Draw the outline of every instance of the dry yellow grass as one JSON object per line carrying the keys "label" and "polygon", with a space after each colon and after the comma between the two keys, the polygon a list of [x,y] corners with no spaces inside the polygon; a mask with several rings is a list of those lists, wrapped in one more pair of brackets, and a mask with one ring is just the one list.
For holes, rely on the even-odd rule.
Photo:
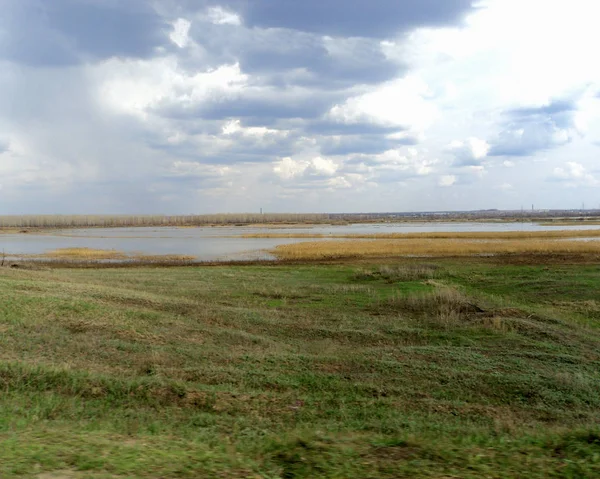
{"label": "dry yellow grass", "polygon": [[169,255],[149,255],[141,253],[136,253],[128,254],[122,251],[85,248],[63,248],[41,254],[31,255],[19,255],[25,259],[30,258],[81,262],[94,261],[130,261],[153,262],[187,262],[196,260],[196,256],[171,254]]}
{"label": "dry yellow grass", "polygon": [[119,251],[76,247],[77,248],[63,248],[51,251],[40,255],[36,255],[37,257],[55,259],[66,259],[89,260],[117,260],[126,258],[128,256],[123,252]]}
{"label": "dry yellow grass", "polygon": [[278,246],[272,251],[279,259],[292,260],[318,260],[344,258],[403,256],[411,255],[422,256],[462,256],[488,254],[517,254],[521,253],[538,254],[547,254],[586,253],[600,254],[600,241],[573,241],[542,239],[501,240],[492,241],[447,239],[424,239],[388,240],[384,239],[372,240],[323,241],[292,244]]}
{"label": "dry yellow grass", "polygon": [[592,230],[569,230],[547,231],[517,231],[495,232],[434,232],[412,233],[389,233],[367,234],[330,234],[332,235],[313,233],[260,233],[243,235],[244,238],[308,238],[371,239],[383,240],[388,239],[464,239],[490,240],[499,239],[503,240],[530,239],[572,238],[593,237],[600,237],[600,229]]}
{"label": "dry yellow grass", "polygon": [[600,225],[600,220],[595,219],[591,220],[568,220],[554,221],[539,223],[540,225],[545,226],[558,226],[556,227],[562,226],[585,225],[591,225],[593,226]]}

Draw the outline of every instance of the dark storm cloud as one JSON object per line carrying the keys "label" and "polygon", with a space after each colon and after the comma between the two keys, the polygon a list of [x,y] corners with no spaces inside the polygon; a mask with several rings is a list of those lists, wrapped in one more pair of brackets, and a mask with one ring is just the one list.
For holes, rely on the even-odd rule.
{"label": "dark storm cloud", "polygon": [[[271,84],[285,85],[292,84],[311,86],[322,88],[337,88],[359,84],[369,84],[381,82],[397,76],[405,71],[405,67],[385,57],[378,41],[372,39],[356,38],[324,40],[322,36],[280,28],[265,29],[255,28],[250,29],[244,26],[218,25],[205,21],[193,23],[190,32],[191,37],[207,51],[205,60],[213,65],[238,62],[245,73],[266,77]],[[330,43],[328,49],[326,42]]]}
{"label": "dark storm cloud", "polygon": [[145,57],[151,56],[156,47],[166,42],[167,25],[151,7],[149,2],[138,0],[119,1],[113,0],[54,0],[50,1],[34,0],[6,0],[0,20],[0,56],[17,63],[35,66],[54,66],[69,65],[88,60],[102,59],[114,56]]}
{"label": "dark storm cloud", "polygon": [[572,99],[562,99],[553,101],[547,105],[531,108],[519,108],[506,111],[507,120],[497,139],[491,142],[490,156],[513,156],[517,157],[533,155],[538,152],[554,148],[569,143],[572,139],[574,127],[574,117],[577,109],[576,100]]}
{"label": "dark storm cloud", "polygon": [[304,85],[312,85],[324,88],[334,88],[346,85],[379,83],[390,79],[406,71],[397,64],[387,59],[383,54],[379,45],[369,40],[358,39],[343,45],[343,51],[338,54],[328,51],[319,39],[313,37],[304,44],[292,42],[281,42],[280,38],[288,36],[285,31],[281,31],[267,44],[253,44],[240,54],[240,64],[244,70],[250,73],[279,72],[283,69],[303,69],[308,73],[291,79],[297,84]]}
{"label": "dark storm cloud", "polygon": [[327,35],[346,36],[358,36],[383,38],[407,31],[420,26],[446,25],[458,22],[472,7],[471,0],[346,0],[301,1],[295,0],[258,0],[250,2],[234,1],[227,2],[234,8],[240,9],[246,24],[252,27],[279,27]]}

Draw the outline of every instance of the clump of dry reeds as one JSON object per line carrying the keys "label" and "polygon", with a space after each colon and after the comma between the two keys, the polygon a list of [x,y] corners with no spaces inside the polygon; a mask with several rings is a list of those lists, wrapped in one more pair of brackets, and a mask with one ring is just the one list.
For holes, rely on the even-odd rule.
{"label": "clump of dry reeds", "polygon": [[94,249],[90,248],[76,247],[71,248],[63,248],[55,250],[36,256],[41,258],[56,259],[67,259],[90,260],[118,260],[126,258],[127,256],[124,252],[113,250]]}
{"label": "clump of dry reeds", "polygon": [[63,248],[47,252],[42,254],[28,255],[19,255],[18,257],[22,259],[80,262],[109,261],[130,262],[142,262],[146,263],[157,262],[191,262],[197,260],[197,257],[188,255],[148,255],[141,253],[134,253],[130,254],[120,251],[77,247],[75,248]]}
{"label": "clump of dry reeds", "polygon": [[490,241],[476,240],[440,239],[428,239],[382,240],[358,240],[310,242],[282,245],[276,247],[273,252],[278,258],[288,260],[324,260],[366,257],[379,258],[398,256],[458,256],[504,254],[600,254],[600,241],[576,241],[541,239],[503,240]]}
{"label": "clump of dry reeds", "polygon": [[379,302],[375,308],[398,312],[403,318],[444,328],[462,328],[466,327],[483,328],[503,333],[510,333],[517,332],[524,335],[539,338],[546,338],[554,334],[553,326],[558,322],[554,319],[544,318],[521,309],[493,303],[488,298],[484,301],[475,297],[469,296],[460,290],[450,286],[436,284],[434,290],[408,293],[400,293],[393,297]]}
{"label": "clump of dry reeds", "polygon": [[386,309],[392,309],[404,314],[423,320],[436,322],[446,326],[452,325],[467,321],[485,311],[474,300],[455,288],[445,287],[439,287],[431,291],[421,292],[417,292],[409,294],[400,294],[386,300],[380,306]]}
{"label": "clump of dry reeds", "polygon": [[433,232],[411,233],[388,233],[366,234],[336,234],[304,233],[259,233],[242,235],[245,238],[323,238],[346,239],[403,239],[407,240],[412,239],[459,239],[490,240],[545,239],[600,237],[600,229],[593,230],[569,230],[547,231],[526,231],[484,232]]}

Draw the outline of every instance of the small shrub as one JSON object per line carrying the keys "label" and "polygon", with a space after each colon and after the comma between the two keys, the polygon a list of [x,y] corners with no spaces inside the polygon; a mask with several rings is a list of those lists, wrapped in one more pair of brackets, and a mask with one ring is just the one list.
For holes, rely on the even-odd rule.
{"label": "small shrub", "polygon": [[446,325],[456,324],[462,321],[471,319],[476,315],[485,311],[481,307],[476,304],[474,300],[466,296],[458,290],[447,287],[443,287],[427,292],[415,293],[407,295],[398,295],[388,300],[385,305],[401,312],[405,312],[411,315],[422,319],[431,320]]}

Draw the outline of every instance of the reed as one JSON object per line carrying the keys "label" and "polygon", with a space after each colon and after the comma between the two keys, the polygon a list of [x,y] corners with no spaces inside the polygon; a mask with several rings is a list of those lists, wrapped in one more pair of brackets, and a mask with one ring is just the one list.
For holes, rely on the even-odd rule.
{"label": "reed", "polygon": [[127,255],[121,251],[86,248],[80,247],[76,247],[74,248],[63,248],[51,251],[35,256],[40,258],[57,259],[97,260],[113,260],[124,259]]}
{"label": "reed", "polygon": [[0,216],[0,229],[21,228],[68,228],[91,227],[127,227],[150,226],[172,226],[176,227],[191,226],[224,225],[267,224],[275,224],[322,223],[330,221],[330,214],[280,214],[270,213],[268,214],[222,214],[200,215],[177,215],[173,216],[163,215],[49,215],[27,216]]}
{"label": "reed", "polygon": [[573,241],[542,239],[507,240],[497,241],[465,240],[449,239],[426,239],[388,240],[384,239],[374,240],[321,241],[291,244],[277,246],[272,252],[278,258],[284,260],[320,260],[367,257],[376,258],[394,256],[462,256],[492,254],[567,254],[571,253],[590,254],[600,254],[600,241]]}
{"label": "reed", "polygon": [[585,225],[600,225],[600,220],[596,219],[584,219],[578,220],[574,219],[574,220],[553,221],[538,223],[542,226],[558,226],[556,227],[562,226]]}
{"label": "reed", "polygon": [[108,250],[78,247],[76,248],[64,248],[51,251],[42,254],[28,255],[17,255],[18,258],[27,260],[28,259],[57,261],[78,262],[95,262],[100,261],[139,262],[145,263],[160,262],[192,262],[197,260],[196,256],[171,254],[163,255],[151,255],[140,253],[133,253],[129,254],[118,250]]}
{"label": "reed", "polygon": [[547,231],[517,231],[495,232],[434,232],[412,233],[387,233],[365,234],[331,234],[309,233],[260,233],[243,235],[244,238],[288,238],[292,239],[305,238],[372,239],[464,239],[487,240],[547,239],[560,238],[571,238],[600,237],[600,229],[592,230],[569,230]]}

